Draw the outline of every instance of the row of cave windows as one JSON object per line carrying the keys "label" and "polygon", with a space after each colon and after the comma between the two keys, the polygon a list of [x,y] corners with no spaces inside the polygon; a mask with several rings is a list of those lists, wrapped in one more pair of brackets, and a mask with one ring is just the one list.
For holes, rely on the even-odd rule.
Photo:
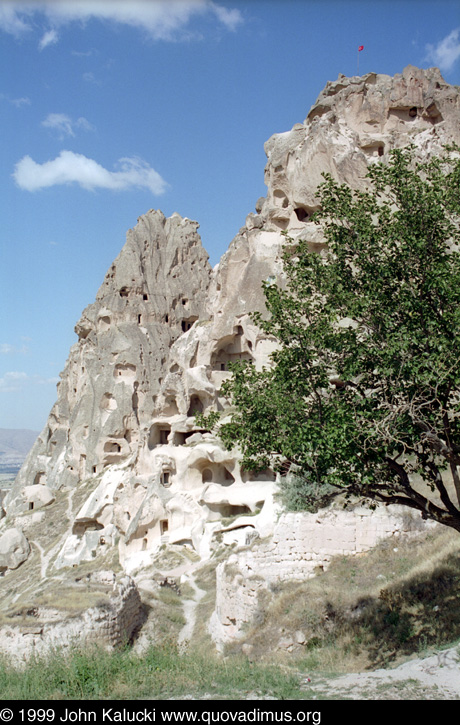
{"label": "row of cave windows", "polygon": [[[202,483],[219,483],[220,485],[227,486],[232,485],[235,481],[234,477],[225,466],[220,466],[214,470],[210,468],[204,468],[201,473]],[[267,469],[259,474],[249,474],[249,481],[266,480],[275,481],[276,479],[275,473],[271,469]],[[166,470],[161,472],[160,481],[161,485],[167,488],[171,486],[172,482],[172,474],[170,471]]]}
{"label": "row of cave windows", "polygon": [[[190,330],[194,323],[198,320],[198,316],[193,315],[181,320],[181,328],[183,332]],[[305,210],[300,208],[295,210],[297,215],[300,220],[307,218],[310,214]],[[129,295],[129,290],[127,287],[123,287],[119,292],[120,297],[125,297],[126,299]],[[239,336],[243,335],[243,328],[239,324],[236,334]],[[187,306],[189,301],[185,298],[181,301],[183,306]],[[165,323],[169,323],[169,314],[166,314],[164,318]],[[138,313],[138,323],[142,324],[142,315]],[[144,292],[143,297],[144,301],[148,300],[148,295]]]}
{"label": "row of cave windows", "polygon": [[172,440],[170,440],[171,431],[171,427],[163,425],[153,425],[150,431],[148,443],[149,450],[151,450],[157,446],[170,444],[177,446],[185,445],[189,437],[198,432],[203,433],[207,431],[193,431],[185,432],[175,431],[172,436]]}
{"label": "row of cave windows", "polygon": [[[182,320],[181,323],[181,328],[183,332],[187,332],[198,318],[197,316],[192,316]],[[119,296],[123,298],[129,298],[129,287],[122,287],[119,292]],[[188,299],[185,298],[181,300],[183,306],[186,307],[188,304]],[[143,293],[142,297],[144,301],[148,300],[148,293]],[[141,324],[142,320],[142,316],[140,313],[138,316],[138,323]],[[166,314],[164,319],[167,324],[169,321],[169,316],[170,315]]]}

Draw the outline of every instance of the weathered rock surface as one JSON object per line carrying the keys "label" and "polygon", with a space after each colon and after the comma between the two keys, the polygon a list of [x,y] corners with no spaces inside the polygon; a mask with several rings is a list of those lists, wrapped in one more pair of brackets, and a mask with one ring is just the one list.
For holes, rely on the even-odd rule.
{"label": "weathered rock surface", "polygon": [[30,548],[29,543],[22,531],[16,528],[12,528],[5,531],[0,537],[0,570],[11,569],[15,569],[19,567],[21,563],[26,560],[30,552]]}
{"label": "weathered rock surface", "polygon": [[[221,386],[228,374],[228,362],[249,359],[259,368],[267,363],[274,344],[252,323],[249,313],[264,306],[261,281],[271,278],[282,282],[283,231],[306,239],[316,251],[324,247],[319,230],[309,217],[318,206],[317,189],[324,171],[356,188],[363,188],[368,165],[387,158],[391,149],[413,143],[422,157],[438,152],[446,142],[460,142],[460,89],[446,84],[438,69],[421,70],[410,66],[394,77],[372,73],[328,83],[304,121],[286,133],[276,134],[265,144],[267,197],[259,200],[214,271],[210,268],[194,221],[150,210],[128,234],[126,244],[109,270],[93,304],[85,309],[75,328],[79,339],[72,348],[58,387],[58,399],[45,426],[3,503],[7,515],[0,523],[0,531],[14,528],[35,531],[35,558],[41,550],[41,575],[64,574],[85,562],[102,562],[109,552],[115,552],[125,572],[135,577],[151,565],[162,544],[183,544],[194,549],[203,560],[211,554],[217,534],[224,544],[253,545],[241,553],[241,567],[248,560],[262,589],[269,575],[262,553],[278,549],[281,569],[288,563],[276,521],[280,511],[273,498],[278,483],[272,470],[255,476],[241,470],[237,451],[225,451],[214,436],[196,426],[196,412],[225,411],[228,402],[222,397]],[[316,525],[333,532],[323,553],[309,515],[294,520],[295,540],[285,546],[296,552],[296,566],[284,569],[295,575],[310,576],[313,566],[324,565],[334,552],[362,550],[376,542],[375,517],[358,516],[349,546],[337,540],[337,530],[354,528],[339,519]],[[46,525],[58,511],[68,522],[49,551]],[[381,530],[382,536],[405,528],[404,515],[399,522]],[[222,636],[223,618],[215,628],[217,642]],[[271,544],[257,545],[258,537],[271,537]],[[305,539],[302,525],[313,530]]]}

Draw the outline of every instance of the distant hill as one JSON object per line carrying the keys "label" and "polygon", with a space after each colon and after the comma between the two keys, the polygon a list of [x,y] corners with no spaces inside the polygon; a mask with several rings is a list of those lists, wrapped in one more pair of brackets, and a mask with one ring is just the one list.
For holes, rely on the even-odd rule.
{"label": "distant hill", "polygon": [[19,469],[33,444],[38,436],[38,432],[26,429],[6,429],[0,428],[0,472],[13,472]]}

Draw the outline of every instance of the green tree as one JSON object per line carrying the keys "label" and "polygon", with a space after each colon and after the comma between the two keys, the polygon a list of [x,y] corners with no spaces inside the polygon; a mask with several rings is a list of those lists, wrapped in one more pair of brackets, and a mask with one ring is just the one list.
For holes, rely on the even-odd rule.
{"label": "green tree", "polygon": [[232,366],[232,376],[223,389],[234,407],[230,421],[221,425],[218,432],[227,447],[240,445],[245,468],[259,470],[271,465],[297,470],[297,495],[306,505],[312,491],[336,490],[373,501],[404,505],[420,511],[424,517],[460,530],[460,228],[460,156],[456,147],[447,148],[444,156],[417,164],[414,147],[391,152],[389,162],[372,165],[368,171],[368,191],[354,191],[326,176],[319,190],[321,209],[315,220],[321,226],[327,243],[327,253],[310,252],[306,241],[295,242],[287,236],[284,258],[285,282],[264,284],[267,312],[253,314],[255,322],[278,343],[271,366],[259,371],[246,362]]}

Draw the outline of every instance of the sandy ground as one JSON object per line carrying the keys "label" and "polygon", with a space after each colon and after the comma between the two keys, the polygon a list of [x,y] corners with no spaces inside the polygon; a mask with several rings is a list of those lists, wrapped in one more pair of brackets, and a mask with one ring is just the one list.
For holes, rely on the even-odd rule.
{"label": "sandy ground", "polygon": [[349,674],[330,680],[321,679],[316,682],[313,674],[309,682],[307,677],[302,684],[306,691],[310,691],[313,699],[390,700],[398,699],[405,700],[453,700],[460,699],[460,647],[456,646],[425,658],[411,660],[393,669],[382,669],[371,672]]}

